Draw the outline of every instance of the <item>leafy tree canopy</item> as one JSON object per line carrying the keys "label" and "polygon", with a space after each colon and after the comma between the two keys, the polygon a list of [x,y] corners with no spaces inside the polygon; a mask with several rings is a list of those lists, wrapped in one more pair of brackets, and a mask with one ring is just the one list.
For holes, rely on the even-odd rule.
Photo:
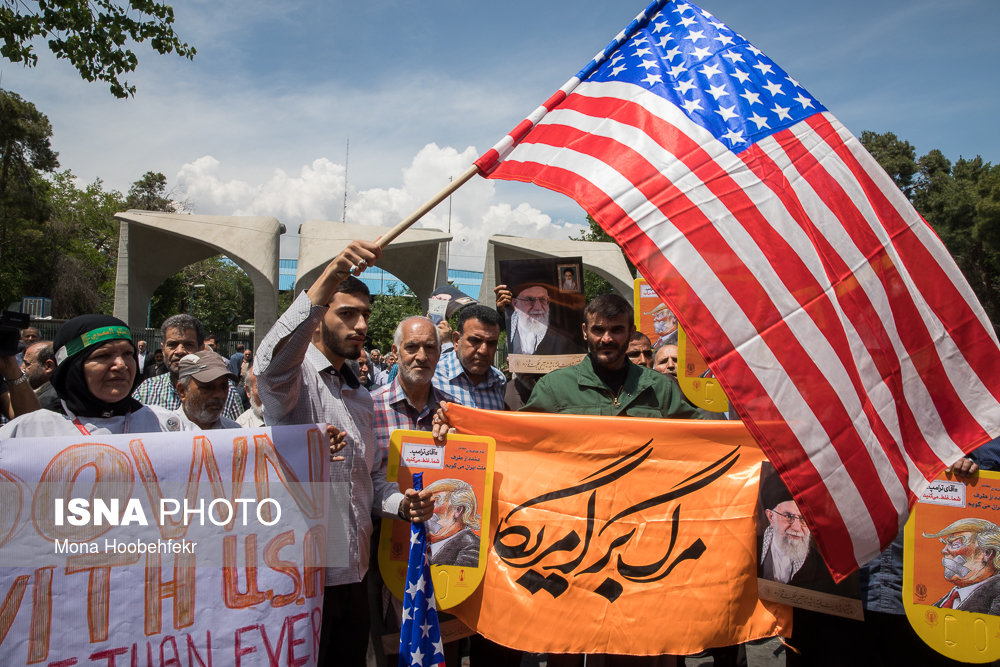
{"label": "leafy tree canopy", "polygon": [[388,351],[391,347],[393,334],[399,322],[407,317],[425,314],[425,310],[421,305],[415,295],[408,289],[400,293],[395,290],[394,286],[390,286],[387,294],[372,296],[371,313],[368,323],[368,340],[367,345],[377,348],[384,352]]}
{"label": "leafy tree canopy", "polygon": [[135,87],[122,77],[135,70],[139,60],[129,44],[147,43],[156,52],[162,54],[173,53],[192,60],[197,51],[178,37],[174,31],[174,14],[171,5],[150,0],[0,0],[0,55],[13,63],[35,66],[38,60],[33,41],[37,38],[45,39],[49,50],[58,58],[68,60],[86,81],[106,81],[115,97],[124,98],[135,93]]}
{"label": "leafy tree canopy", "polygon": [[52,129],[47,117],[32,104],[13,92],[0,90],[0,305],[4,306],[21,298],[38,268],[49,264],[38,265],[37,244],[48,245],[46,223],[50,210],[48,195],[49,184],[43,177],[58,168],[58,157],[50,143]]}
{"label": "leafy tree canopy", "polygon": [[[614,292],[611,283],[597,273],[584,269],[583,283],[585,296],[588,302],[597,295]],[[617,243],[591,216],[587,215],[587,220],[589,228],[576,237],[571,235],[570,240]],[[635,266],[626,257],[626,261],[633,276],[637,275]]]}
{"label": "leafy tree canopy", "polygon": [[[149,323],[151,327],[158,327],[168,316],[179,313],[189,313],[201,320],[207,333],[223,336],[236,329],[239,324],[253,324],[254,306],[254,291],[252,282],[243,270],[226,258],[218,256],[189,265],[163,282],[156,290],[151,301]],[[259,332],[261,338],[265,332]]]}
{"label": "leafy tree canopy", "polygon": [[936,148],[917,160],[912,146],[891,133],[864,132],[860,140],[899,185],[918,211],[936,231],[969,282],[995,328],[1000,324],[1000,166],[994,166],[977,156],[971,159],[960,158],[953,164]]}

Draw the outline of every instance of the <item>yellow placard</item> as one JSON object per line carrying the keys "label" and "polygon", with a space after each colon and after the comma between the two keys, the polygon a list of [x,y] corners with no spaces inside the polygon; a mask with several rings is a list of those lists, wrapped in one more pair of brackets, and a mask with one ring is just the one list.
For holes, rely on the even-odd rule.
{"label": "yellow placard", "polygon": [[688,338],[682,327],[678,327],[678,361],[677,366],[678,382],[685,395],[698,407],[711,412],[726,412],[729,408],[729,402],[718,379],[714,377],[701,354]]}
{"label": "yellow placard", "polygon": [[[401,491],[412,487],[413,473],[424,472],[424,489],[432,490],[436,512],[427,524],[431,555],[431,574],[438,609],[448,609],[470,597],[482,581],[487,561],[488,529],[491,516],[495,443],[492,437],[450,434],[444,446],[438,445],[429,432],[397,430],[391,434],[386,480],[398,483]],[[397,598],[403,599],[410,540],[409,523],[384,519],[381,525],[378,553],[379,568],[385,584]]]}
{"label": "yellow placard", "polygon": [[916,633],[932,648],[951,659],[973,663],[986,663],[1000,658],[1000,551],[988,547],[994,543],[1000,545],[1000,474],[982,471],[974,478],[962,481],[944,473],[934,480],[915,505],[905,526],[904,541],[903,604],[908,618]]}
{"label": "yellow placard", "polygon": [[689,340],[674,315],[644,278],[634,280],[634,317],[636,329],[647,336],[655,348],[662,344],[676,344],[678,349],[677,376],[678,384],[687,398],[698,407],[711,412],[726,412],[729,408],[729,402],[717,378],[713,376],[700,352]]}

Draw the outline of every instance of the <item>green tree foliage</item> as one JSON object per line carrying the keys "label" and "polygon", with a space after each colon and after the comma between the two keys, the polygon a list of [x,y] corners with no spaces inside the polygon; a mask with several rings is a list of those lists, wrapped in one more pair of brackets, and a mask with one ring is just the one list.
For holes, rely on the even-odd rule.
{"label": "green tree foliage", "polygon": [[106,81],[115,97],[124,98],[135,93],[135,88],[123,79],[125,75],[135,70],[139,60],[131,48],[132,44],[146,43],[156,52],[162,54],[173,53],[192,60],[197,50],[180,40],[174,31],[174,14],[171,5],[151,0],[0,0],[0,55],[12,62],[31,67],[37,64],[33,40],[44,38],[49,49],[57,58],[68,60],[86,81]]}
{"label": "green tree foliage", "polygon": [[167,187],[167,179],[162,173],[149,171],[145,173],[141,178],[132,184],[126,197],[126,208],[152,211],[176,212],[176,207],[168,196]]}
{"label": "green tree foliage", "polygon": [[13,92],[0,90],[0,305],[4,306],[22,296],[33,273],[41,268],[33,251],[36,244],[47,241],[45,223],[49,215],[48,182],[42,177],[58,168],[58,155],[51,147],[50,141],[52,129],[47,117],[32,104]]}
{"label": "green tree foliage", "polygon": [[223,336],[236,329],[239,324],[253,324],[254,306],[254,292],[252,282],[243,270],[226,258],[219,256],[189,265],[163,282],[154,293],[150,309],[150,326],[158,327],[168,316],[179,313],[189,313],[201,320],[207,333]]}
{"label": "green tree foliage", "polygon": [[913,178],[917,171],[916,154],[915,149],[909,142],[899,139],[893,132],[877,133],[867,130],[862,132],[860,139],[862,143],[892,178],[896,185],[907,195],[911,195]]}
{"label": "green tree foliage", "polygon": [[116,274],[119,226],[113,215],[123,209],[123,196],[117,191],[104,191],[102,182],[98,180],[82,189],[78,188],[71,172],[67,170],[54,175],[50,192],[51,213],[48,224],[50,234],[46,242],[51,245],[51,271],[41,271],[38,276],[49,279],[38,293],[48,295],[53,299],[53,313],[56,317],[67,318],[83,313],[111,313],[113,309],[114,290]]}
{"label": "green tree foliage", "polygon": [[379,349],[384,352],[390,348],[394,331],[401,320],[414,315],[424,315],[426,310],[409,289],[400,294],[390,285],[388,294],[380,295],[373,295],[371,307],[372,313],[368,323],[368,333],[370,345]]}
{"label": "green tree foliage", "polygon": [[[596,273],[585,269],[583,279],[585,296],[588,302],[597,295],[615,291],[610,282]],[[577,237],[571,236],[570,240],[617,243],[589,214],[586,219],[590,228]],[[630,270],[633,276],[637,275],[635,266],[626,258]]]}
{"label": "green tree foliage", "polygon": [[864,131],[860,140],[890,174],[920,213],[939,235],[974,290],[995,328],[1000,324],[1000,166],[993,166],[978,156],[972,159],[959,158],[953,165],[937,148],[916,160],[912,146],[891,133],[879,134]]}

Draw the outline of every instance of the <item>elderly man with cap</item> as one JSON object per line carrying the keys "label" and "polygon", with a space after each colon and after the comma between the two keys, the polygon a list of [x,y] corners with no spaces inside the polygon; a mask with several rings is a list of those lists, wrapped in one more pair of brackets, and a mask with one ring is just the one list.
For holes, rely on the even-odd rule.
{"label": "elderly man with cap", "polygon": [[51,381],[66,410],[66,415],[47,410],[38,410],[18,417],[0,429],[0,438],[85,434],[143,433],[177,429],[176,423],[170,428],[171,414],[161,408],[144,406],[131,396],[139,382],[136,352],[129,328],[120,320],[110,316],[94,314],[76,317],[62,325],[54,339],[57,367]]}
{"label": "elderly man with cap", "polygon": [[203,430],[233,428],[241,428],[239,423],[222,415],[229,392],[229,381],[237,379],[230,371],[225,360],[215,352],[210,350],[201,350],[195,353],[184,356],[178,363],[178,380],[175,388],[183,406],[174,413],[180,421],[182,430]]}

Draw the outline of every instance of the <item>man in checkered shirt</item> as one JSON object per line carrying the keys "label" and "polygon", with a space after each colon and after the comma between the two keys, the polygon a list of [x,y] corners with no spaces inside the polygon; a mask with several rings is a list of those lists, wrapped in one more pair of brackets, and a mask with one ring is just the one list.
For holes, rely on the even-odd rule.
{"label": "man in checkered shirt", "polygon": [[500,318],[495,310],[481,305],[471,305],[459,311],[457,330],[452,334],[455,347],[442,355],[433,379],[433,386],[440,390],[453,396],[456,402],[471,407],[493,410],[505,410],[504,395],[506,379],[500,370],[492,366],[500,333]]}
{"label": "man in checkered shirt", "polygon": [[[442,401],[456,401],[451,395],[433,386],[431,382],[441,354],[441,346],[436,327],[427,317],[415,316],[401,320],[394,334],[392,350],[398,357],[399,373],[392,382],[373,391],[371,395],[374,405],[374,428],[375,440],[381,451],[383,472],[385,471],[391,433],[398,429],[431,431],[432,419]],[[402,499],[402,494],[397,494],[385,502],[395,499],[397,505]]]}
{"label": "man in checkered shirt", "polygon": [[[176,314],[166,319],[161,326],[162,346],[164,361],[168,368],[169,372],[145,380],[135,391],[134,398],[143,404],[159,406],[171,411],[177,410],[183,405],[176,390],[179,362],[186,355],[196,353],[204,348],[205,334],[201,323],[198,319],[186,314]],[[242,398],[231,383],[224,409],[221,416],[234,421],[238,418],[243,411]]]}

